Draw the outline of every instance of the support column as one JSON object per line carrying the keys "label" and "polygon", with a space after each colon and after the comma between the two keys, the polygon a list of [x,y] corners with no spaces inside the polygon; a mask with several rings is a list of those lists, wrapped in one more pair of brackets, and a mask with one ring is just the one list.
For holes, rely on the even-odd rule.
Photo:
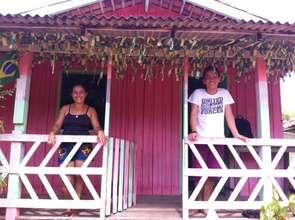
{"label": "support column", "polygon": [[[14,112],[13,119],[14,127],[13,134],[22,134],[26,132],[28,113],[29,100],[30,90],[30,85],[32,69],[32,53],[28,52],[21,57],[19,67],[20,73],[20,77],[16,83],[16,92],[15,99]],[[21,197],[21,182],[19,178],[18,174],[10,174],[8,181],[8,193],[7,198],[11,200],[18,199]],[[18,165],[21,161],[23,157],[23,144],[19,143],[12,143],[11,145],[10,162],[10,166],[14,167]],[[15,208],[7,208],[5,220],[14,220],[19,214],[19,209]]]}
{"label": "support column", "polygon": [[[258,124],[258,138],[270,138],[270,121],[269,110],[268,93],[268,89],[266,71],[266,63],[263,58],[259,57],[256,60],[256,92]],[[271,159],[271,148],[267,146],[262,146],[259,152],[262,159],[266,167],[270,167]],[[272,200],[272,185],[270,180],[266,180],[263,189],[262,198],[264,202],[268,202]]]}
{"label": "support column", "polygon": [[[182,208],[183,206],[182,218],[184,219],[188,219],[189,217],[189,210],[183,208],[185,207],[184,202],[188,200],[189,194],[188,189],[189,185],[189,181],[188,176],[184,176],[184,170],[188,165],[188,150],[187,146],[184,146],[183,141],[182,139],[181,157],[181,161],[180,168],[181,166],[180,174],[181,182],[180,186],[182,190],[182,194],[183,200],[182,198],[183,203]],[[188,136],[188,100],[187,102],[188,96],[188,77],[189,65],[189,61],[187,56],[185,56],[184,59],[184,70],[183,85],[182,98],[183,102],[182,117],[182,122],[183,126],[181,137],[184,138]]]}
{"label": "support column", "polygon": [[106,96],[105,112],[104,127],[104,132],[106,136],[109,136],[110,118],[110,104],[111,88],[111,84],[112,66],[112,62],[111,58],[110,58],[107,65],[107,79]]}
{"label": "support column", "polygon": [[[112,174],[113,152],[113,139],[109,139],[108,143],[107,144],[107,154],[106,158],[107,158],[106,166],[107,170],[106,175],[106,184],[102,187],[103,195],[105,195],[106,196],[101,196],[101,200],[102,199],[105,206],[101,211],[100,215],[102,220],[106,216],[110,215],[111,211],[111,190],[110,192],[112,181]],[[112,56],[110,56],[107,66],[107,77],[106,98],[105,109],[104,128],[104,132],[106,136],[109,136],[110,118],[110,104],[111,86],[112,64]]]}
{"label": "support column", "polygon": [[188,57],[185,57],[184,60],[184,70],[183,87],[183,116],[182,114],[183,120],[183,137],[186,137],[188,134],[188,100],[187,102],[188,96],[188,80],[189,62]]}

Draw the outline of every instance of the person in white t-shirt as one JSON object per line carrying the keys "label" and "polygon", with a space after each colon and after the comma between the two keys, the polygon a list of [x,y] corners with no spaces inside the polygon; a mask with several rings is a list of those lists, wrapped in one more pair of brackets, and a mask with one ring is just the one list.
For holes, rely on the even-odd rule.
{"label": "person in white t-shirt", "polygon": [[[188,136],[188,139],[192,141],[197,141],[199,137],[224,137],[224,117],[225,117],[229,128],[234,136],[232,137],[246,141],[248,138],[239,133],[236,127],[234,117],[230,105],[234,103],[234,101],[228,90],[221,88],[217,88],[220,81],[220,75],[212,66],[208,66],[204,71],[202,82],[205,85],[206,89],[196,89],[191,95],[188,100],[191,104],[190,123],[191,131]],[[219,168],[217,161],[208,148],[208,146],[197,145],[199,151],[209,168]],[[200,197],[201,200],[207,201],[213,191],[216,180],[208,178]],[[223,157],[223,146],[216,146],[217,149],[221,157]],[[194,162],[195,163],[194,167],[201,167],[196,159]]]}

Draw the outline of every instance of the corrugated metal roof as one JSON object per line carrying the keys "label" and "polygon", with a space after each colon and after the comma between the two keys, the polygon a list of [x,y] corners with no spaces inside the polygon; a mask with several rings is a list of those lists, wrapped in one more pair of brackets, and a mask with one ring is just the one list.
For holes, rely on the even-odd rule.
{"label": "corrugated metal roof", "polygon": [[211,33],[215,34],[220,33],[243,34],[254,34],[258,32],[268,34],[284,34],[292,37],[295,33],[295,25],[287,23],[282,24],[278,22],[274,23],[270,22],[257,22],[251,21],[247,22],[243,20],[239,21],[229,19],[178,17],[146,17],[142,16],[136,17],[120,17],[114,16],[110,17],[102,16],[46,16],[42,17],[38,16],[33,16],[25,15],[27,16],[15,15],[17,16],[8,15],[4,16],[0,14],[0,30],[14,29],[23,30],[30,28],[37,30],[46,27],[47,29],[56,28],[56,32],[65,31],[70,31],[67,29],[73,29],[82,27],[96,29],[120,29],[123,33],[125,28],[126,30],[141,29],[145,29],[150,31],[154,30],[156,32],[160,30],[175,30],[179,34],[183,35],[183,33],[194,35],[194,33]]}

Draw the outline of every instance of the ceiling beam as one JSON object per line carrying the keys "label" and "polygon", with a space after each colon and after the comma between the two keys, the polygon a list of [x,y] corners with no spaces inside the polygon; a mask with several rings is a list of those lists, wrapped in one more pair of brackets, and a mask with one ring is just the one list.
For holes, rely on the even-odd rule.
{"label": "ceiling beam", "polygon": [[99,2],[100,8],[102,13],[104,13],[104,9],[103,6],[102,1]]}
{"label": "ceiling beam", "polygon": [[145,0],[145,12],[147,13],[149,9],[149,0]]}
{"label": "ceiling beam", "polygon": [[115,7],[114,0],[111,0],[111,4],[112,4],[113,11],[115,11]]}
{"label": "ceiling beam", "polygon": [[191,17],[193,13],[194,8],[195,7],[191,5],[190,10],[189,16],[187,17]]}
{"label": "ceiling beam", "polygon": [[179,13],[181,15],[183,12],[186,1],[187,0],[183,0],[181,9]]}

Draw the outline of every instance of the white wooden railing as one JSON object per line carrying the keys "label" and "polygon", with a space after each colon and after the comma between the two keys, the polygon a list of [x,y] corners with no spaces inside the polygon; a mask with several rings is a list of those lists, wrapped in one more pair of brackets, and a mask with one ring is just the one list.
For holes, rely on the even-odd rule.
{"label": "white wooden railing", "polygon": [[[205,209],[209,210],[208,219],[212,219],[213,215],[215,220],[219,218],[215,211],[219,209],[228,210],[260,209],[262,205],[267,204],[272,196],[272,189],[276,190],[279,196],[282,205],[287,205],[288,201],[288,197],[287,193],[283,188],[283,180],[288,181],[291,188],[295,189],[295,174],[294,170],[295,166],[295,159],[293,159],[285,169],[283,165],[279,165],[283,160],[283,155],[288,152],[295,151],[295,139],[249,139],[246,143],[240,140],[227,138],[203,138],[194,143],[184,139],[183,147],[183,219],[188,219],[191,217],[190,210],[199,209]],[[199,144],[207,145],[211,152],[218,162],[220,168],[213,169],[208,167],[198,150]],[[217,183],[208,201],[199,201],[197,198],[203,188],[206,181],[210,177],[216,177]],[[245,198],[240,197],[241,190],[250,178],[257,180],[257,184]],[[215,149],[215,145],[222,145],[230,157],[231,165],[225,163],[223,159]],[[248,153],[249,158],[257,165],[256,168],[249,169],[246,163],[241,158],[241,153]],[[201,166],[200,168],[189,167],[189,148],[192,152],[193,158],[198,161]],[[190,194],[189,192],[189,177],[201,177]],[[229,196],[222,196],[222,191],[226,190],[226,183],[230,183],[232,190],[228,192]],[[261,155],[263,152],[273,152],[269,155]],[[270,148],[272,151],[263,151],[262,148]],[[269,160],[264,159],[269,157]],[[235,164],[234,168],[232,164]]]}
{"label": "white wooden railing", "polygon": [[[8,182],[8,187],[4,195],[0,195],[0,207],[7,208],[6,219],[14,219],[13,209],[26,208],[67,209],[99,209],[100,220],[111,214],[111,202],[115,201],[118,205],[113,204],[113,209],[112,213],[131,207],[136,202],[135,177],[135,148],[133,143],[119,139],[110,138],[107,145],[103,146],[97,142],[96,136],[78,136],[56,135],[56,144],[51,147],[47,144],[48,135],[18,134],[0,134],[0,176]],[[82,143],[93,143],[93,149],[81,167],[67,167],[67,165]],[[89,195],[80,199],[66,175],[80,175],[85,185],[85,189]],[[57,152],[59,145],[64,142],[75,142],[75,145],[63,163],[59,166],[57,163]],[[70,199],[66,199],[56,193],[61,189],[55,187],[57,177],[59,177],[62,183],[67,189],[71,197]],[[39,192],[34,186],[35,182],[30,176],[36,176],[44,188],[46,193]],[[27,195],[22,194],[25,188]],[[10,158],[6,157],[10,154]]]}

